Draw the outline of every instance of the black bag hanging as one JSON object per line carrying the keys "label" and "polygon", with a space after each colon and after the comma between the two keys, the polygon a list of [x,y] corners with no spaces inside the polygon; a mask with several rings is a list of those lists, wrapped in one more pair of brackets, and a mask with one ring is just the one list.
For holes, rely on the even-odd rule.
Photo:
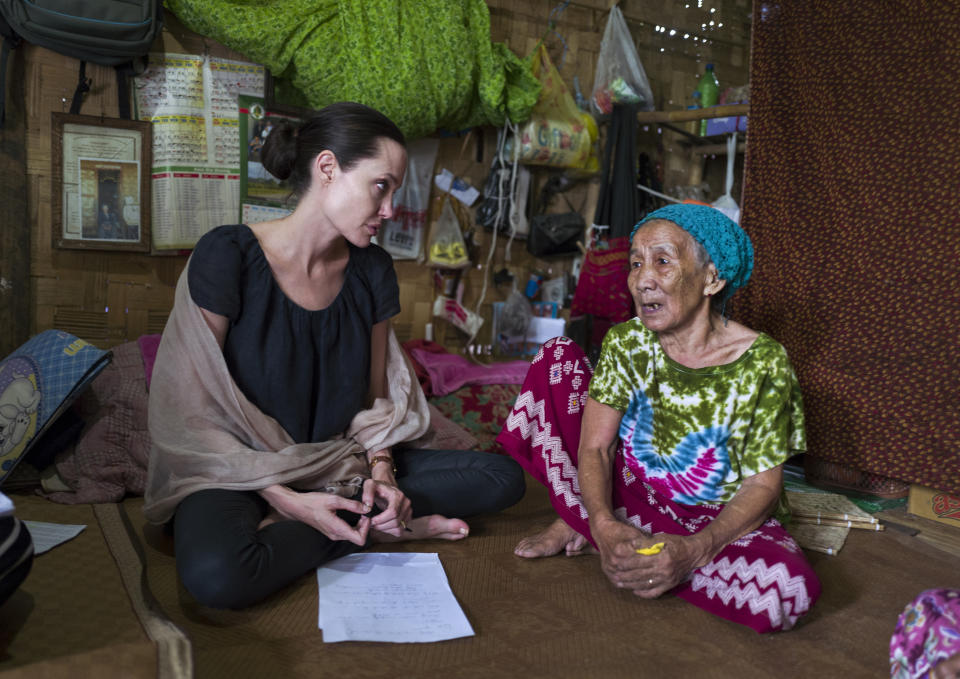
{"label": "black bag hanging", "polygon": [[586,225],[582,216],[576,212],[542,215],[534,216],[531,221],[531,229],[526,241],[528,252],[537,257],[542,257],[570,255],[580,252],[579,244],[583,237]]}
{"label": "black bag hanging", "polygon": [[[3,62],[9,49],[20,39],[81,60],[78,82],[71,106],[71,113],[78,113],[85,93],[89,90],[90,82],[85,73],[85,63],[89,62],[115,67],[118,87],[119,116],[130,119],[128,77],[145,67],[144,58],[163,26],[163,0],[0,0],[0,26],[4,35]],[[5,73],[0,73],[0,112],[2,112]]]}
{"label": "black bag hanging", "polygon": [[[529,253],[537,257],[546,257],[568,255],[579,253],[581,247],[580,243],[585,234],[585,221],[579,212],[574,209],[568,198],[564,195],[571,212],[548,214],[537,214],[530,220],[530,231],[527,237],[526,246]],[[541,210],[546,207],[546,186],[541,197]]]}

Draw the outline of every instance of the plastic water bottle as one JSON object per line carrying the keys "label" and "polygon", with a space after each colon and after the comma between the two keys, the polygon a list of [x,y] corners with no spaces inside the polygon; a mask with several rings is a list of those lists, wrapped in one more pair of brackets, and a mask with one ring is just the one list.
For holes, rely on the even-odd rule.
{"label": "plastic water bottle", "polygon": [[[700,93],[700,106],[705,109],[708,107],[716,105],[719,97],[719,83],[714,71],[714,63],[707,63],[705,71],[698,84],[697,89]],[[700,120],[700,136],[706,136],[707,119]]]}

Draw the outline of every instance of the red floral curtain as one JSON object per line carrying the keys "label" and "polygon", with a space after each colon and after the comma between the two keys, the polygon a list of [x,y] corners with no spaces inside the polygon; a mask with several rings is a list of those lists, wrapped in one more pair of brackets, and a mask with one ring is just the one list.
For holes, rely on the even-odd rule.
{"label": "red floral curtain", "polygon": [[784,0],[755,3],[748,147],[744,181],[743,224],[756,245],[756,267],[751,283],[734,297],[734,316],[782,341],[793,360],[804,394],[808,423],[808,455],[954,493],[960,492],[960,160],[960,2]]}

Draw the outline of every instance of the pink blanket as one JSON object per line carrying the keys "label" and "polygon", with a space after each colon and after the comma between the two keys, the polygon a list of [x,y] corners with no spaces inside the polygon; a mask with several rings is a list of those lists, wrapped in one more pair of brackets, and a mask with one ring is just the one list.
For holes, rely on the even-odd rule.
{"label": "pink blanket", "polygon": [[487,365],[478,365],[459,355],[450,353],[436,353],[413,347],[408,352],[429,374],[433,395],[440,396],[448,394],[467,384],[522,384],[530,366],[529,362],[523,360],[495,363]]}

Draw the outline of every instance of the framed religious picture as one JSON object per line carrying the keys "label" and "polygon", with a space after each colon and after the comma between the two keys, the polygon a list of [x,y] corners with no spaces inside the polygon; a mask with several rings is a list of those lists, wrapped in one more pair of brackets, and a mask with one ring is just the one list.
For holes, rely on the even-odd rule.
{"label": "framed religious picture", "polygon": [[51,145],[52,242],[55,248],[149,252],[151,244],[150,229],[151,205],[150,175],[151,159],[151,128],[149,122],[60,113],[52,113]]}

